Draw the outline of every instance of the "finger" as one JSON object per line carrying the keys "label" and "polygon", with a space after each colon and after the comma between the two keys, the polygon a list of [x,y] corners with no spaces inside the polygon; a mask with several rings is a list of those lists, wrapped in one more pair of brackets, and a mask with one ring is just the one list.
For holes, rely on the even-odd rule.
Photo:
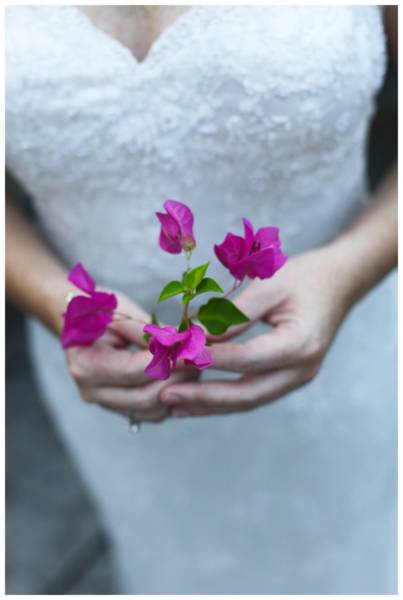
{"label": "finger", "polygon": [[143,372],[153,356],[147,351],[131,351],[114,347],[102,341],[97,341],[93,346],[84,348],[73,349],[73,354],[69,364],[71,373],[78,383],[87,386],[93,385],[102,386],[128,386],[141,385],[150,382],[150,378]]}
{"label": "finger", "polygon": [[[114,320],[110,324],[108,328],[116,333],[125,339],[127,343],[133,344],[141,348],[148,348],[148,343],[144,338],[144,333],[143,329],[145,325],[151,321],[150,316],[142,312],[139,314],[128,311],[128,312],[116,315]],[[130,318],[125,318],[126,313]],[[119,311],[119,306],[117,310]]]}
{"label": "finger", "polygon": [[194,379],[194,372],[184,370],[173,373],[169,379],[165,381],[154,381],[146,385],[135,387],[123,387],[103,386],[87,388],[83,388],[82,393],[83,398],[89,402],[103,405],[108,408],[113,408],[120,411],[136,411],[143,412],[152,411],[161,404],[159,396],[164,387],[168,384],[180,382],[186,382]]}
{"label": "finger", "polygon": [[203,407],[209,410],[209,414],[219,414],[250,409],[262,403],[274,400],[300,385],[300,378],[297,369],[283,369],[267,375],[258,375],[244,377],[236,381],[219,380],[194,383],[173,384],[166,387],[160,395],[163,404],[174,406],[176,410],[186,410],[192,412],[193,407]]}
{"label": "finger", "polygon": [[157,406],[153,409],[145,410],[129,410],[117,408],[115,404],[106,402],[98,405],[101,409],[120,414],[128,420],[129,424],[135,423],[140,424],[147,422],[150,423],[159,423],[170,417],[169,411],[166,407],[161,405]]}
{"label": "finger", "polygon": [[[171,416],[169,407],[161,403],[158,397],[158,404],[150,409],[142,410],[138,409],[127,411],[127,416],[131,422],[140,423],[148,422],[151,423],[159,423],[165,420]],[[190,369],[181,373],[179,372],[174,375],[171,379],[172,382],[177,381],[193,381],[200,376],[200,372],[196,370],[198,374],[195,374],[195,370]]]}
{"label": "finger", "polygon": [[186,405],[175,405],[171,407],[168,411],[168,416],[174,418],[182,418],[198,416],[212,416],[211,408],[205,406],[201,404],[193,404],[190,408]]}
{"label": "finger", "polygon": [[249,374],[263,373],[294,365],[298,362],[300,344],[294,327],[283,324],[268,333],[256,336],[242,343],[233,343],[229,342],[214,344],[208,347],[214,358],[212,368],[227,371]]}

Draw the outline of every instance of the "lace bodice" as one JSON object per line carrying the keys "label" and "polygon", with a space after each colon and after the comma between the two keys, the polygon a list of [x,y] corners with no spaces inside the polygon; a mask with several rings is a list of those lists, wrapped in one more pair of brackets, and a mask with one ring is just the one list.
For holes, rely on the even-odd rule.
{"label": "lace bodice", "polygon": [[144,303],[153,298],[168,275],[177,276],[182,264],[157,249],[158,223],[154,213],[166,198],[177,198],[189,204],[196,214],[197,262],[213,258],[212,244],[223,239],[226,231],[241,231],[241,216],[248,216],[257,226],[276,225],[282,229],[285,251],[290,254],[326,242],[348,223],[366,202],[366,138],[375,95],[382,82],[385,65],[385,47],[380,8],[372,6],[194,6],[178,18],[153,45],[144,62],[139,64],[127,48],[96,28],[76,6],[16,6],[7,8],[6,33],[6,164],[32,194],[45,236],[68,265],[80,259],[101,283],[127,291]]}

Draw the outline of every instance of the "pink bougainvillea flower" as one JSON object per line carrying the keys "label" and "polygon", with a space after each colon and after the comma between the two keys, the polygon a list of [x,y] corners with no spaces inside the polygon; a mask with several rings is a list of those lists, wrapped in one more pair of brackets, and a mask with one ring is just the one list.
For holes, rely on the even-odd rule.
{"label": "pink bougainvillea flower", "polygon": [[159,245],[165,251],[174,254],[178,254],[183,250],[188,251],[192,250],[196,245],[193,233],[193,227],[194,217],[192,211],[184,204],[175,200],[166,200],[163,205],[167,213],[156,213],[161,225],[161,230],[159,240]]}
{"label": "pink bougainvillea flower", "polygon": [[177,361],[180,359],[184,360],[185,364],[193,365],[200,369],[208,368],[213,362],[212,354],[205,348],[206,338],[204,333],[201,327],[194,325],[182,332],[178,332],[176,328],[172,326],[161,327],[157,325],[149,324],[144,327],[144,332],[149,333],[151,337],[149,344],[150,351],[153,355],[152,360],[145,370],[145,374],[154,379],[163,380],[167,379],[176,365]]}
{"label": "pink bougainvillea flower", "polygon": [[117,306],[117,300],[116,295],[104,292],[96,291],[94,281],[84,268],[81,263],[77,263],[69,273],[68,279],[81,290],[87,294],[74,297],[68,304],[66,311],[63,315],[64,319],[64,325],[61,337],[62,344],[65,349],[74,346],[88,346],[105,333],[107,327],[113,319],[113,313]]}
{"label": "pink bougainvillea flower", "polygon": [[214,246],[215,254],[220,261],[230,272],[237,280],[242,280],[246,277],[264,279],[272,277],[287,261],[287,257],[283,254],[279,237],[279,229],[276,227],[264,227],[259,229],[255,233],[252,225],[248,219],[244,218],[244,237],[228,233],[224,241],[219,245]]}

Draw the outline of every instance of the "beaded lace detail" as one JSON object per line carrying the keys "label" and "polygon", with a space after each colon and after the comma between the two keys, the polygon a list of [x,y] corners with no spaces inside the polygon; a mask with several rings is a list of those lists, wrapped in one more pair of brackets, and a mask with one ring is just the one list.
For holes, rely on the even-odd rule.
{"label": "beaded lace detail", "polygon": [[169,276],[177,276],[179,263],[157,249],[158,225],[154,213],[166,198],[177,198],[189,204],[196,214],[196,231],[199,247],[195,260],[212,259],[212,244],[222,240],[227,231],[241,231],[241,216],[248,216],[256,226],[277,225],[282,229],[285,251],[291,254],[324,243],[345,227],[366,202],[366,135],[376,93],[382,83],[385,67],[385,46],[380,8],[369,6],[193,6],[162,34],[141,64],[126,47],[99,30],[74,6],[13,6],[6,10],[6,154],[8,167],[31,193],[45,236],[68,265],[80,259],[100,283],[127,291],[146,303]]}

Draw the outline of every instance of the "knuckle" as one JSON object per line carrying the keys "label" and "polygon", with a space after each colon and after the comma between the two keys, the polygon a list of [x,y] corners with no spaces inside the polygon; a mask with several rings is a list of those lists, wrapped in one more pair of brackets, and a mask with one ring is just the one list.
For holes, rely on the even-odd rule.
{"label": "knuckle", "polygon": [[70,373],[76,382],[80,383],[85,382],[88,374],[86,369],[84,367],[80,361],[75,360],[70,363],[69,364],[69,369]]}
{"label": "knuckle", "polygon": [[190,405],[197,404],[205,406],[205,407],[212,403],[211,402],[208,395],[202,392],[195,392],[191,397],[187,397],[184,403]]}
{"label": "knuckle", "polygon": [[301,347],[300,352],[300,358],[305,361],[318,361],[322,356],[324,352],[324,346],[322,340],[316,336],[312,336],[314,337],[307,338]]}
{"label": "knuckle", "polygon": [[135,380],[136,370],[137,372],[134,356],[131,355],[131,353],[126,353],[121,357],[120,370],[121,368],[122,378],[127,381]]}
{"label": "knuckle", "polygon": [[92,397],[91,390],[87,388],[80,388],[79,391],[81,400],[82,400],[87,403],[93,403],[93,399]]}
{"label": "knuckle", "polygon": [[204,386],[203,384],[199,384],[193,389],[187,393],[186,399],[189,403],[193,403],[208,404],[211,399],[210,397],[211,395],[208,390]]}
{"label": "knuckle", "polygon": [[242,371],[249,373],[257,373],[267,366],[267,361],[262,360],[262,357],[258,356],[259,355],[255,355],[250,357],[242,362]]}
{"label": "knuckle", "polygon": [[135,408],[141,411],[146,411],[156,407],[156,399],[154,396],[150,396],[142,393],[138,393],[136,396],[135,401]]}
{"label": "knuckle", "polygon": [[261,371],[266,365],[266,352],[264,347],[256,348],[254,345],[246,343],[244,348],[239,351],[238,358],[239,367],[240,367],[242,371],[253,373]]}

